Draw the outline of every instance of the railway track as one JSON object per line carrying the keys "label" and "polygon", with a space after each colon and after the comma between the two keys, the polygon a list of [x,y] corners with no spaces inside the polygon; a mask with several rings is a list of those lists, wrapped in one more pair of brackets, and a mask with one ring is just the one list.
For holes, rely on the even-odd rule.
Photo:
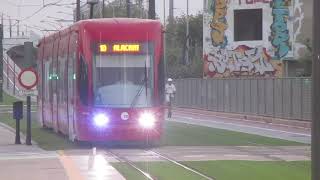
{"label": "railway track", "polygon": [[[179,162],[172,158],[162,154],[154,150],[148,149],[150,150],[142,150],[143,152],[147,154],[151,154],[156,157],[158,157],[158,158],[171,163],[182,168],[187,171],[193,173],[191,174],[195,174],[200,177],[207,180],[217,180],[215,177],[211,177],[206,175],[195,169],[183,164],[184,163]],[[150,180],[157,180],[148,173],[141,168],[137,166],[134,162],[129,159],[131,158],[127,158],[126,155],[121,155],[121,153],[115,152],[118,150],[113,150],[107,149],[109,150],[105,150],[106,155],[114,157],[115,159],[122,163],[124,163],[128,165],[145,177]]]}
{"label": "railway track", "polygon": [[146,172],[142,169],[135,165],[132,161],[125,157],[120,155],[117,153],[111,150],[106,150],[106,155],[109,156],[111,155],[113,157],[117,160],[122,163],[124,163],[128,165],[137,171],[146,178],[150,180],[157,180],[155,179],[153,177],[152,178],[150,174]]}

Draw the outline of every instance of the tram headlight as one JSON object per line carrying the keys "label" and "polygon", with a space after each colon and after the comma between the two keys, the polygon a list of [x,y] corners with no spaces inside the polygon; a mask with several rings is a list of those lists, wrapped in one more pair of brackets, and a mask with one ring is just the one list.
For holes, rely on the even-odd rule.
{"label": "tram headlight", "polygon": [[155,125],[156,120],[155,116],[151,113],[144,113],[140,116],[139,121],[140,126],[141,126],[146,129],[152,129]]}
{"label": "tram headlight", "polygon": [[94,120],[94,124],[98,127],[104,127],[108,125],[109,121],[108,115],[107,117],[105,114],[96,114],[93,119]]}

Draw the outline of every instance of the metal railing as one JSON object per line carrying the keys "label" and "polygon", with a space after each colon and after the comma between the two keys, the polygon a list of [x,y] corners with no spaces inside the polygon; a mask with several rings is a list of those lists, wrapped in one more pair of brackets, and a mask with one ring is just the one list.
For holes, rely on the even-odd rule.
{"label": "metal railing", "polygon": [[208,110],[221,112],[240,113],[244,114],[265,116],[277,118],[303,120],[311,121],[311,78],[248,78],[244,79],[179,79],[175,81],[177,91],[174,105],[180,107],[204,109]]}

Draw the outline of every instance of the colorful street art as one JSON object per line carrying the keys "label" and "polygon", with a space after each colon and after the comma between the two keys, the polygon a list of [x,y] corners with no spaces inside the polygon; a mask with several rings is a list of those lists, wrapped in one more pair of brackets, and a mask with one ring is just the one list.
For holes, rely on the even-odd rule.
{"label": "colorful street art", "polygon": [[290,39],[289,31],[287,26],[288,22],[289,14],[289,7],[291,3],[291,0],[274,0],[272,4],[272,10],[273,22],[271,26],[272,33],[271,34],[271,43],[274,47],[276,49],[275,52],[275,56],[278,58],[282,58],[286,56],[291,48],[289,41]]}
{"label": "colorful street art", "polygon": [[239,4],[241,5],[243,3],[248,4],[263,3],[269,3],[273,0],[239,0]]}
{"label": "colorful street art", "polygon": [[273,63],[271,60],[271,56],[267,54],[266,49],[262,47],[251,48],[245,45],[241,45],[235,49],[229,51],[225,49],[215,49],[209,54],[204,56],[205,62],[205,74],[209,77],[228,77],[233,76],[231,77],[246,76],[274,76],[281,72],[281,68],[282,64],[278,62],[279,63]]}
{"label": "colorful street art", "polygon": [[[214,78],[227,77],[253,76],[266,77],[281,77],[283,69],[282,59],[293,59],[296,51],[297,44],[296,40],[300,32],[303,16],[301,9],[302,3],[298,0],[208,0],[205,8],[204,19],[204,40],[203,44],[204,48],[204,77],[210,77]],[[263,9],[263,25],[262,40],[250,41],[234,41],[235,18],[234,10],[255,9]]]}
{"label": "colorful street art", "polygon": [[212,20],[210,25],[211,29],[211,33],[212,45],[216,47],[221,46],[219,47],[224,48],[227,44],[227,38],[225,35],[225,31],[228,27],[227,20],[226,21],[227,8],[227,4],[226,0],[213,0],[212,6],[211,8],[213,13]]}

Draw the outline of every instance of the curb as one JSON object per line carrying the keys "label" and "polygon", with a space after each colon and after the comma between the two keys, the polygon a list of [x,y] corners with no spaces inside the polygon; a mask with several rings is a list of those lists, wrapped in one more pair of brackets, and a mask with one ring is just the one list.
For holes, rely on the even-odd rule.
{"label": "curb", "polygon": [[[13,128],[4,123],[0,122],[0,126],[6,129],[14,134],[16,133],[16,130]],[[22,139],[26,139],[26,137],[21,131],[20,133],[20,138]],[[38,143],[32,140],[31,141],[32,145],[34,145],[38,146]]]}

